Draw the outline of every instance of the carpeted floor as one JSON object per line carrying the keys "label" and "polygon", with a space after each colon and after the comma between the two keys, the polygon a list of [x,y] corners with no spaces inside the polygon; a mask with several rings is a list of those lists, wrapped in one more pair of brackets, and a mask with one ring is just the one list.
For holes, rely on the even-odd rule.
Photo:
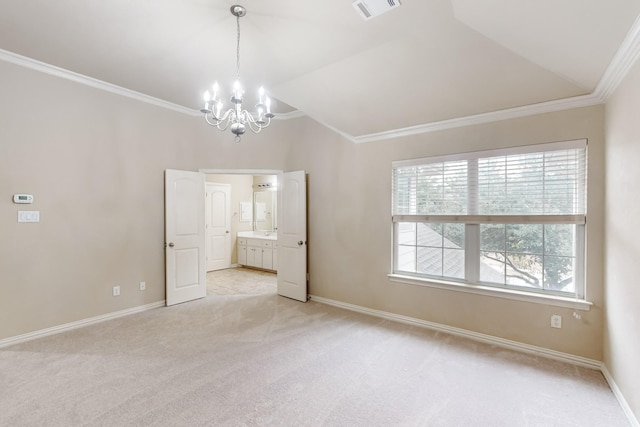
{"label": "carpeted floor", "polygon": [[[411,326],[399,324],[311,302],[305,304],[280,297],[273,292],[250,295],[212,295],[193,302],[153,310],[9,347],[0,350],[0,426],[464,426],[629,426],[620,407],[599,372]],[[259,280],[257,273],[248,271],[246,280]]]}
{"label": "carpeted floor", "polygon": [[277,277],[275,273],[264,271],[240,267],[221,270],[213,271],[207,273],[207,295],[256,295],[272,293],[273,294],[277,292]]}

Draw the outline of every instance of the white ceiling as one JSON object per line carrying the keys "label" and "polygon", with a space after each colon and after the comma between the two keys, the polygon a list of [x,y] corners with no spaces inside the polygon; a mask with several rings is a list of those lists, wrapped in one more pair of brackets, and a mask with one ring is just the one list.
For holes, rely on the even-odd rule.
{"label": "white ceiling", "polygon": [[[355,137],[578,96],[592,94],[640,12],[640,0],[401,0],[401,6],[365,23],[351,5],[352,0],[327,0],[320,2],[284,0],[239,0],[247,9],[247,16],[241,19],[241,77],[248,102],[262,83],[276,100],[276,113],[297,109],[347,135]],[[235,74],[235,19],[228,10],[237,0],[222,1],[208,0],[0,0],[0,49],[31,58],[195,110],[201,108],[203,92],[217,79],[223,89],[229,89]]]}

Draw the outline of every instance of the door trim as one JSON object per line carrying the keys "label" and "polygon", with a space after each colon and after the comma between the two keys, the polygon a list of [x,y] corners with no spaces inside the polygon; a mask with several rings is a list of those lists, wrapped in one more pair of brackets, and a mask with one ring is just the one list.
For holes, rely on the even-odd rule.
{"label": "door trim", "polygon": [[221,169],[199,168],[198,171],[205,174],[223,174],[246,175],[277,175],[283,173],[283,170],[277,169]]}

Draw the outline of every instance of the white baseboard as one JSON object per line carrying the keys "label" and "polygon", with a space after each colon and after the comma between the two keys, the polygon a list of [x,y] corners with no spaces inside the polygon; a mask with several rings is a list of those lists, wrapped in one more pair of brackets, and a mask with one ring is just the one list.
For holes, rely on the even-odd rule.
{"label": "white baseboard", "polygon": [[463,329],[396,314],[368,308],[333,300],[311,295],[310,299],[318,302],[377,317],[438,331],[479,341],[522,352],[539,355],[552,359],[567,362],[572,364],[594,369],[600,369],[601,365],[600,361],[587,358],[514,341]]}
{"label": "white baseboard", "polygon": [[631,424],[632,427],[640,427],[639,423],[611,375],[604,364],[600,361],[518,342],[476,332],[405,316],[373,309],[316,296],[310,294],[310,299],[317,302],[389,320],[459,336],[517,351],[536,355],[560,361],[601,371]]}
{"label": "white baseboard", "polygon": [[60,333],[90,325],[122,317],[141,312],[165,306],[165,300],[131,308],[94,317],[52,327],[0,340],[0,348],[9,346]]}
{"label": "white baseboard", "polygon": [[613,393],[616,397],[623,410],[629,421],[632,427],[640,427],[640,422],[635,416],[623,395],[616,383],[611,374],[603,362],[601,365],[601,370]]}

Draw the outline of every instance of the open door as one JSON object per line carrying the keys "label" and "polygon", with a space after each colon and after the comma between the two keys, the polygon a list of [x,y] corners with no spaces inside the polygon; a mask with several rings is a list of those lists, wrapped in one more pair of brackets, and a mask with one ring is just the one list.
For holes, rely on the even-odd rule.
{"label": "open door", "polygon": [[205,213],[206,243],[206,271],[212,271],[230,268],[231,264],[231,210],[230,203],[231,185],[225,184],[212,183],[206,182]]}
{"label": "open door", "polygon": [[278,259],[277,290],[279,295],[305,302],[307,301],[307,258],[306,175],[305,171],[281,173],[278,178],[278,232]]}
{"label": "open door", "polygon": [[175,170],[165,170],[165,245],[166,267],[166,305],[168,306],[200,298],[206,296],[205,233],[205,177],[203,173]]}

